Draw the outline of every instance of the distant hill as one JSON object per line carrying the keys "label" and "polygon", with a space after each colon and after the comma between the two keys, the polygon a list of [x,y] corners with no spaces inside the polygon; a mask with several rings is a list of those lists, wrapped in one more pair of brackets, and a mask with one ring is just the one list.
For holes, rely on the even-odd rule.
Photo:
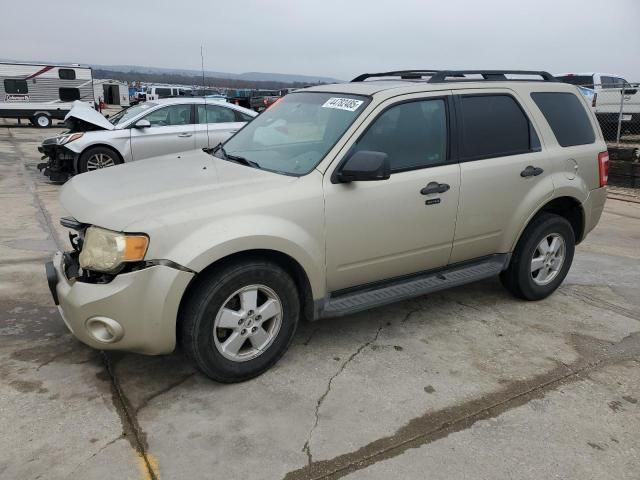
{"label": "distant hill", "polygon": [[[228,79],[241,80],[251,82],[267,82],[290,83],[308,84],[325,83],[333,83],[340,82],[340,80],[329,77],[262,72],[233,73],[205,70],[205,77],[212,77],[220,79]],[[197,70],[166,68],[132,65],[96,65],[90,65],[97,70],[105,70],[123,72],[134,72],[150,74],[156,74],[177,75],[189,77],[202,76],[202,72]]]}

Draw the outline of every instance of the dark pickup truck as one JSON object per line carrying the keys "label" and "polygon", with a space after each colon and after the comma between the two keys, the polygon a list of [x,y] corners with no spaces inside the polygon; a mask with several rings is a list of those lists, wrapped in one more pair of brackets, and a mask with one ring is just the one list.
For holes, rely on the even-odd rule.
{"label": "dark pickup truck", "polygon": [[253,92],[250,98],[250,108],[258,112],[261,112],[267,109],[271,105],[277,101],[282,96],[280,91],[274,90],[258,90]]}

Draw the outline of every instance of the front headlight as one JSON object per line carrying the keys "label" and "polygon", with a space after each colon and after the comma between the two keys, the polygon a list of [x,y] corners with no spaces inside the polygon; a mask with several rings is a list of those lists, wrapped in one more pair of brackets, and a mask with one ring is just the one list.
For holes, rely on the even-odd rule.
{"label": "front headlight", "polygon": [[56,144],[59,145],[64,145],[76,140],[82,137],[84,133],[74,133],[72,134],[67,134],[56,137]]}
{"label": "front headlight", "polygon": [[79,258],[80,266],[84,269],[93,270],[103,272],[115,272],[124,262],[133,262],[143,260],[149,243],[149,239],[146,235],[136,234],[127,234],[108,230],[97,227],[89,227],[86,231],[82,248]]}

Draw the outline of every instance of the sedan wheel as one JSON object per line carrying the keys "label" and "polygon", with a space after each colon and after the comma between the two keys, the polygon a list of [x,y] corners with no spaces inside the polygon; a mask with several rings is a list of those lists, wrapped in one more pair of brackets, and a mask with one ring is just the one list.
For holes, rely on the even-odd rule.
{"label": "sedan wheel", "polygon": [[86,170],[91,171],[114,166],[116,163],[114,159],[110,156],[104,153],[97,153],[90,156],[87,160],[87,166]]}

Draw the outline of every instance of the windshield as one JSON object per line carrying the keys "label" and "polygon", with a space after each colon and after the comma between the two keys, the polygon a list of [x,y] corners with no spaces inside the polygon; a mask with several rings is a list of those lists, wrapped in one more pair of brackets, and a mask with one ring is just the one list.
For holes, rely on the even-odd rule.
{"label": "windshield", "polygon": [[125,109],[115,114],[108,119],[112,124],[116,126],[124,123],[144,112],[157,105],[156,103],[150,102],[146,102]]}
{"label": "windshield", "polygon": [[[224,145],[226,152],[229,156],[243,157],[256,164],[262,169],[297,176],[308,174],[319,163],[369,103],[369,99],[363,96],[333,93],[307,92],[289,94],[250,122]],[[223,156],[223,152],[216,155]]]}

